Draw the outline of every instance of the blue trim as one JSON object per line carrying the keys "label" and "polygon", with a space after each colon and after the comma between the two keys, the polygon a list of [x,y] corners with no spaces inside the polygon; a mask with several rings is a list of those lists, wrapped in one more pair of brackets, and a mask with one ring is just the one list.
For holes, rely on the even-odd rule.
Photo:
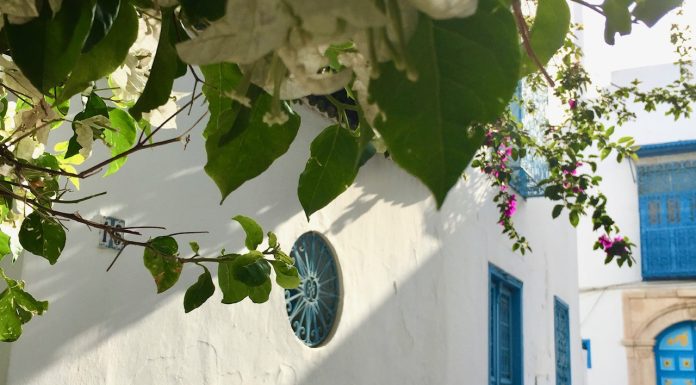
{"label": "blue trim", "polygon": [[582,339],[582,349],[586,351],[587,353],[587,358],[586,365],[588,369],[592,369],[591,349],[591,340],[589,339]]}
{"label": "blue trim", "polygon": [[523,282],[518,279],[495,265],[489,262],[489,275],[498,279],[520,290],[523,286]]}
{"label": "blue trim", "polygon": [[686,141],[681,141],[664,143],[645,145],[640,147],[637,153],[639,157],[651,157],[669,155],[692,152],[696,152],[696,140],[690,140]]}
{"label": "blue trim", "polygon": [[[520,280],[507,273],[493,264],[489,264],[489,385],[520,385],[524,384],[523,359],[522,288],[523,284]],[[500,350],[505,348],[506,342],[500,340],[500,330],[507,327],[510,338],[507,342],[509,361],[502,363]],[[501,311],[508,315],[507,320],[501,320]]]}

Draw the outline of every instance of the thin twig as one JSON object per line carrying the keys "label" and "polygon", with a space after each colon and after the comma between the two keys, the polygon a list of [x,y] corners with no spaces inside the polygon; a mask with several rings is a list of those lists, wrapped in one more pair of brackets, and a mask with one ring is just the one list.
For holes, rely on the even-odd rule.
{"label": "thin twig", "polygon": [[128,245],[128,243],[125,243],[118,252],[117,254],[108,266],[106,270],[108,272],[109,272],[125,249]]}
{"label": "thin twig", "polygon": [[512,5],[518,29],[522,38],[523,44],[527,53],[539,69],[545,78],[550,87],[555,87],[555,83],[544,67],[534,51],[531,45],[528,27],[522,13],[519,0],[513,0]]}
{"label": "thin twig", "polygon": [[51,200],[56,203],[67,204],[73,204],[82,202],[96,197],[105,195],[108,193],[106,192],[107,191],[95,194],[81,198],[72,200],[67,200],[57,199]]}
{"label": "thin twig", "polygon": [[182,235],[201,234],[209,234],[209,231],[188,231],[184,232],[178,232],[165,235],[166,236],[170,237],[178,235]]}

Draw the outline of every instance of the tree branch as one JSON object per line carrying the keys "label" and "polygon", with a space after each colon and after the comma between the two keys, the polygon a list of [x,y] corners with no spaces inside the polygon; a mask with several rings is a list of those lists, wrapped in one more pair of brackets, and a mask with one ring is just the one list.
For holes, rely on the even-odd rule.
{"label": "tree branch", "polygon": [[555,87],[555,83],[544,67],[531,46],[528,27],[521,10],[520,1],[518,0],[513,0],[512,4],[516,22],[518,29],[522,38],[524,48],[528,55],[539,69],[545,78],[550,87]]}

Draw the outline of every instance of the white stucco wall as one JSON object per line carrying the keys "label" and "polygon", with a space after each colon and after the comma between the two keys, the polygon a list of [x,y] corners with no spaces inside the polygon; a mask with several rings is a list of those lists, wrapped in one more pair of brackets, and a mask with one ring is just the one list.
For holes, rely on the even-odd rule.
{"label": "white stucco wall", "polygon": [[603,290],[581,293],[580,298],[580,317],[582,336],[591,340],[591,358],[592,368],[586,371],[587,385],[614,384],[628,385],[628,374],[626,353],[622,341],[624,333],[624,325],[622,319],[622,290],[616,289],[603,289]]}
{"label": "white stucco wall", "polygon": [[[353,187],[307,222],[296,197],[297,179],[307,159],[311,140],[329,122],[313,112],[300,108],[304,124],[289,152],[275,162],[265,174],[241,187],[220,207],[218,190],[201,169],[206,160],[202,140],[196,131],[186,149],[176,145],[135,154],[117,175],[85,181],[80,196],[107,190],[109,195],[84,203],[79,212],[87,218],[100,214],[124,218],[127,225],[167,225],[170,232],[208,230],[211,234],[179,237],[182,250],[190,239],[197,239],[205,250],[234,249],[243,244],[241,229],[229,219],[240,213],[256,218],[267,229],[276,231],[287,250],[304,231],[315,230],[325,234],[337,253],[342,272],[344,295],[341,317],[334,338],[322,348],[310,349],[295,338],[287,320],[283,292],[276,285],[267,304],[221,305],[219,291],[204,306],[187,315],[183,313],[182,297],[200,271],[187,265],[177,286],[157,296],[151,277],[142,264],[141,249],[127,249],[111,272],[104,272],[115,252],[97,248],[98,233],[71,223],[67,246],[58,264],[51,267],[40,257],[25,255],[23,276],[35,297],[51,301],[49,312],[26,325],[23,337],[12,345],[7,378],[8,385],[141,384],[486,384],[488,361],[488,262],[492,262],[524,282],[524,384],[554,385],[553,296],[557,295],[570,305],[573,383],[581,384],[584,365],[580,348],[575,234],[565,222],[550,220],[550,205],[539,198],[521,202],[517,219],[520,231],[528,237],[535,252],[522,257],[512,252],[496,221],[498,215],[484,180],[474,171],[453,190],[439,213],[424,186],[379,155],[366,163]],[[194,117],[179,119],[180,128]]]}

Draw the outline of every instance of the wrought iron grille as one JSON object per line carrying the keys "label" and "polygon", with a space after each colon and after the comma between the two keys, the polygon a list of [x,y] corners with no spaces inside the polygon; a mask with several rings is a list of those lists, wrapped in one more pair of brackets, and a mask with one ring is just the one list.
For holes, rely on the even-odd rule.
{"label": "wrought iron grille", "polygon": [[[516,99],[526,101],[532,108],[532,112],[523,110],[518,102],[512,103],[510,107],[513,116],[521,123],[523,128],[535,139],[541,141],[543,140],[544,128],[547,124],[546,116],[548,101],[548,96],[545,89],[533,91],[530,87],[525,86],[524,82],[520,82],[516,94]],[[533,153],[528,153],[526,156],[510,164],[513,171],[511,185],[519,194],[526,198],[543,196],[544,188],[539,186],[539,182],[547,178],[549,174],[547,162],[539,156]]]}
{"label": "wrought iron grille", "polygon": [[301,283],[297,288],[285,291],[286,306],[290,324],[296,336],[308,346],[315,347],[327,341],[335,327],[340,305],[340,289],[339,274],[333,250],[321,234],[314,232],[307,232],[298,238],[291,250],[291,255],[299,272]]}

